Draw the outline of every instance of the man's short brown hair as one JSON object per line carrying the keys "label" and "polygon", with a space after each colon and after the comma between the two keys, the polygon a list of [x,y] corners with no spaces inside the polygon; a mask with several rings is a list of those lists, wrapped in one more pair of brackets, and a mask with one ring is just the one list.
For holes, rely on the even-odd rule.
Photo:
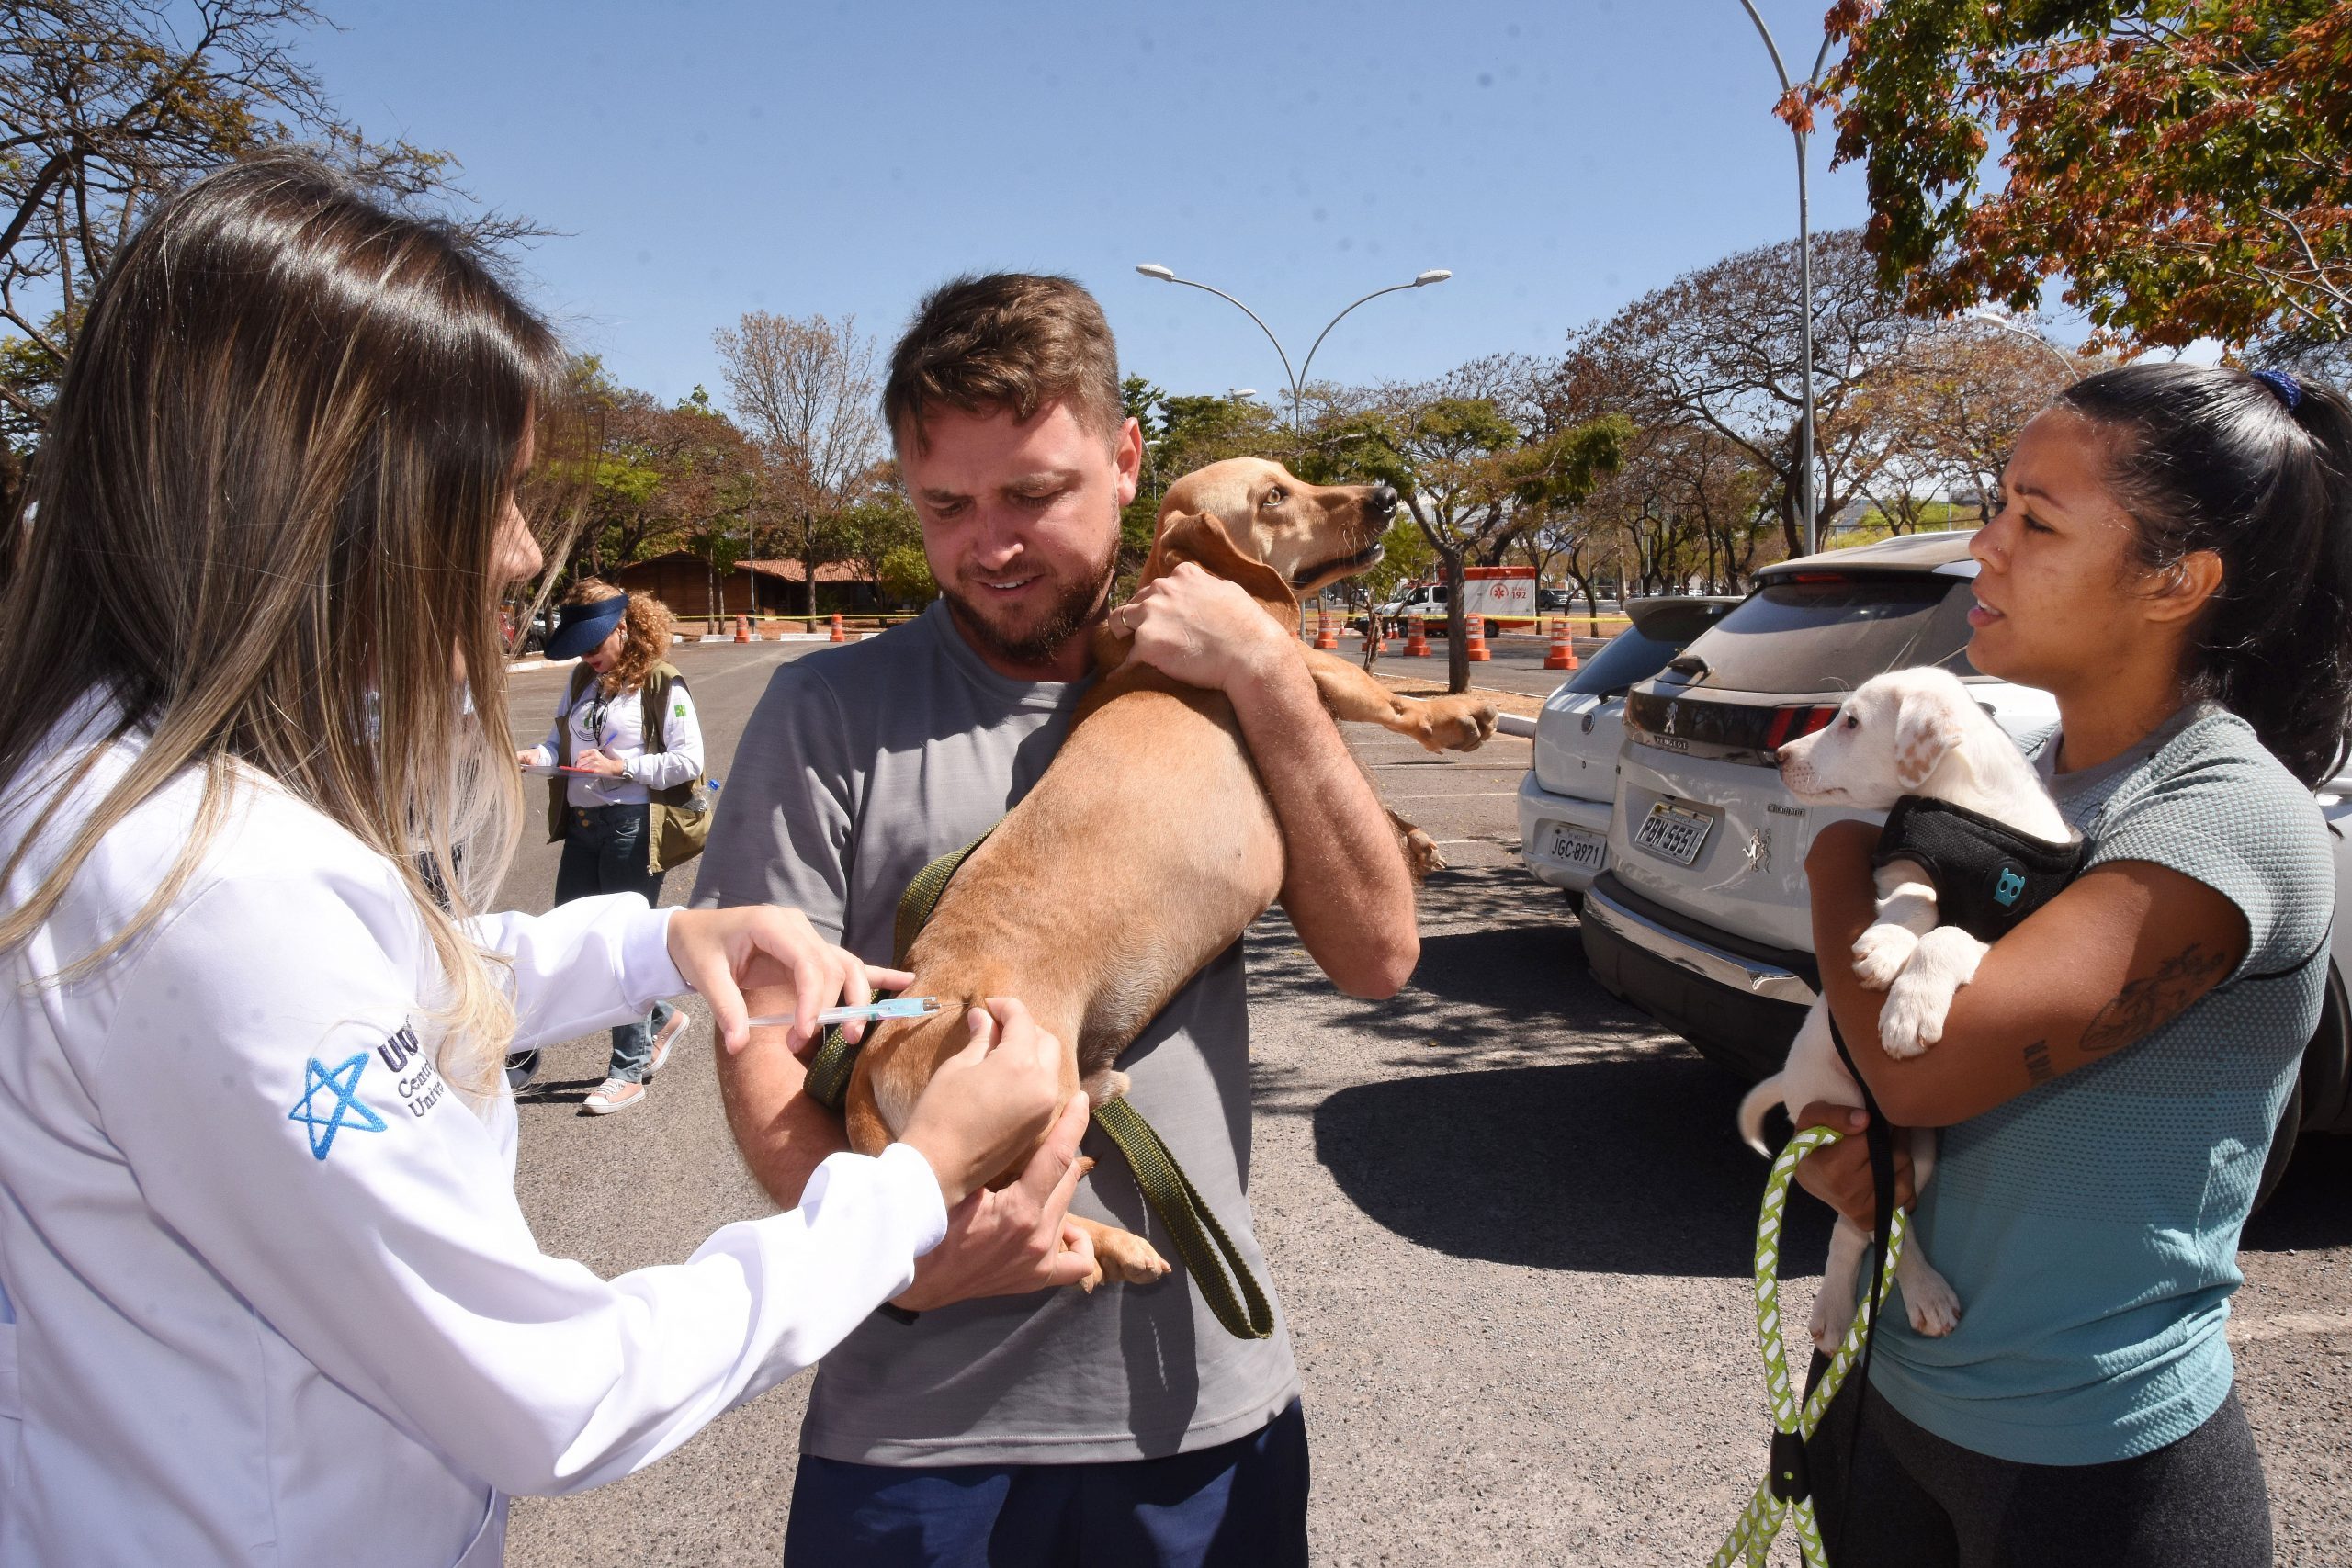
{"label": "man's short brown hair", "polygon": [[1066,400],[1082,424],[1114,442],[1125,424],[1115,342],[1099,304],[1081,285],[1061,276],[1001,273],[956,277],[926,296],[893,352],[882,405],[894,439],[903,448],[910,434],[917,451],[926,448],[926,418],[942,407],[983,415],[1007,411],[1023,423],[1055,400]]}

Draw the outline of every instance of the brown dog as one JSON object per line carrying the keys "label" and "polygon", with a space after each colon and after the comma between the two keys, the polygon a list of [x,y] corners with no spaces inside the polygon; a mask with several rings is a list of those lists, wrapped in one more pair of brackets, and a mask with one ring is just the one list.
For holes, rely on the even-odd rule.
{"label": "brown dog", "polygon": [[[1110,671],[1078,708],[1069,736],[1039,783],[963,864],[907,956],[915,994],[938,996],[946,1010],[926,1021],[883,1025],[858,1058],[844,1106],[850,1145],[863,1154],[885,1148],[942,1061],[967,1043],[964,1010],[985,996],[1017,995],[1067,1047],[1064,1094],[1083,1086],[1098,1105],[1125,1089],[1112,1065],[1173,995],[1271,905],[1283,882],[1284,844],[1229,704],[1222,694],[1179,684],[1148,665],[1122,669],[1130,639],[1105,626],[1095,632],[1095,666]],[[1396,499],[1385,487],[1305,485],[1273,463],[1245,459],[1214,465],[1177,482],[1163,502],[1158,539],[1142,576],[1147,582],[1188,560],[1243,586],[1268,614],[1295,628],[1299,595],[1373,565]],[[1326,705],[1338,717],[1380,722],[1434,749],[1473,749],[1493,732],[1493,705],[1458,696],[1420,703],[1396,697],[1348,662],[1303,649]],[[1170,1267],[1140,1236],[1082,1219],[1102,1272],[1131,1284],[1160,1279]],[[997,1184],[1014,1179],[1033,1151],[1024,1151]]]}

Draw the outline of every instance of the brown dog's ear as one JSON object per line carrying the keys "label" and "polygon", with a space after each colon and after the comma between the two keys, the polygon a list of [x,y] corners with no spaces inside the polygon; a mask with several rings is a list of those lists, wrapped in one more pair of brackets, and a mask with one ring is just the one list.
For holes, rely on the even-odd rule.
{"label": "brown dog's ear", "polygon": [[1918,790],[1948,758],[1963,748],[1968,733],[1964,716],[1954,711],[1951,696],[1939,688],[1905,692],[1898,709],[1895,739],[1895,771],[1898,785],[1908,791]]}
{"label": "brown dog's ear", "polygon": [[1212,513],[1181,514],[1169,518],[1161,528],[1139,579],[1144,583],[1164,575],[1183,561],[1193,561],[1213,575],[1238,582],[1271,612],[1295,613],[1298,603],[1295,593],[1275,570],[1250,556],[1238,544],[1223,521]]}

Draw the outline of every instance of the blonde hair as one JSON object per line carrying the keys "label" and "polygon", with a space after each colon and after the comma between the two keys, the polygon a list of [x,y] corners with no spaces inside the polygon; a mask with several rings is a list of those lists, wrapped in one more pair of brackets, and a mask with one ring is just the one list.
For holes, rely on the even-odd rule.
{"label": "blonde hair", "polygon": [[[162,203],[128,244],[97,292],[68,363],[23,522],[0,570],[0,791],[29,789],[28,760],[70,708],[92,690],[110,694],[121,716],[111,740],[143,730],[141,751],[92,808],[60,825],[63,852],[20,906],[0,916],[0,951],[18,950],[44,925],[102,838],[186,770],[201,773],[202,797],[183,850],[143,908],[51,979],[79,979],[124,949],[182,895],[250,771],[264,775],[359,839],[397,870],[433,948],[445,986],[427,1006],[443,1036],[436,1055],[453,1083],[490,1090],[514,1024],[504,972],[458,923],[494,895],[517,839],[522,797],[511,754],[497,605],[502,521],[534,418],[563,383],[556,338],[446,227],[383,211],[314,162],[279,157],[219,170]],[[98,748],[35,811],[42,818],[97,764]],[[457,669],[471,672],[472,716],[461,716]],[[28,835],[0,874],[12,875],[34,841]]]}
{"label": "blonde hair", "polygon": [[624,590],[603,580],[592,577],[579,579],[565,594],[562,604],[569,606],[604,602],[625,594],[628,602],[621,623],[627,631],[623,646],[612,668],[600,678],[601,688],[607,695],[618,695],[642,687],[655,665],[665,660],[673,644],[674,616],[663,602],[649,593]]}

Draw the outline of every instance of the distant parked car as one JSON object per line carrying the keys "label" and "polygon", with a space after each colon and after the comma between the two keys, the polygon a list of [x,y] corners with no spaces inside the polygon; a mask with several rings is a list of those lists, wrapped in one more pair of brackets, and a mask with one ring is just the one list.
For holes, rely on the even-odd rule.
{"label": "distant parked car", "polygon": [[1631,602],[1625,610],[1633,621],[1551,694],[1536,722],[1533,762],[1518,793],[1522,853],[1529,869],[1538,879],[1566,891],[1572,905],[1578,905],[1594,876],[1605,867],[1625,695],[1634,684],[1657,673],[1687,645],[1740,601],[1737,597],[1662,597]]}
{"label": "distant parked car", "polygon": [[[1772,758],[1777,746],[1829,724],[1846,693],[1886,670],[1932,664],[1954,671],[1994,719],[2020,739],[2045,731],[2058,717],[2050,694],[1980,674],[1966,657],[1975,563],[1966,553],[1970,532],[1917,536],[1795,559],[1763,570],[1758,590],[1629,694],[1603,869],[1592,877],[1581,910],[1582,941],[1592,974],[1611,991],[1634,1003],[1721,1065],[1751,1080],[1776,1071],[1818,987],[1804,860],[1822,825],[1844,818],[1883,819],[1883,813],[1801,805],[1785,789]],[[2274,1141],[2261,1191],[2267,1196],[2301,1131],[2352,1132],[2352,1045],[2342,972],[2352,953],[2352,911],[2345,906],[2352,863],[2342,825],[2352,818],[2352,773],[2318,792],[2335,841],[2339,904],[2325,1008]]]}

